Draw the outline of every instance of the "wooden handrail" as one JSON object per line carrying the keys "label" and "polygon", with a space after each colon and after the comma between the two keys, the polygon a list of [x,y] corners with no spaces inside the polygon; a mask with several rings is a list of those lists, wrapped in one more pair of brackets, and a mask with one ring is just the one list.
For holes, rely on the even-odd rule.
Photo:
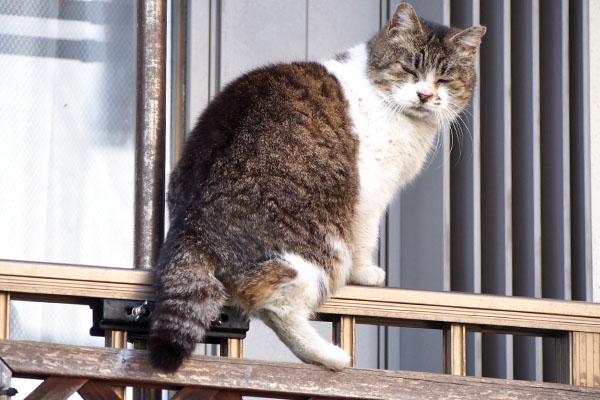
{"label": "wooden handrail", "polygon": [[[355,315],[358,323],[368,323],[405,326],[409,320],[423,321],[424,326],[436,327],[435,323],[458,323],[492,329],[501,327],[516,328],[515,333],[543,334],[552,331],[575,331],[600,333],[600,304],[585,302],[448,292],[350,286],[341,289],[319,309],[320,313],[331,316],[342,315]],[[10,292],[13,300],[38,300],[59,301],[66,296],[69,302],[78,301],[86,303],[92,298],[114,298],[144,300],[151,300],[155,297],[152,285],[152,272],[131,269],[49,264],[15,261],[0,261],[0,290]]]}
{"label": "wooden handrail", "polygon": [[[600,386],[600,323],[600,304],[583,302],[499,296],[463,293],[348,286],[341,289],[318,310],[320,319],[333,321],[333,339],[355,359],[356,324],[373,324],[444,329],[445,372],[464,376],[466,331],[555,336],[559,355],[556,366],[561,382],[587,386]],[[128,269],[34,263],[18,261],[0,261],[0,289],[14,300],[62,301],[72,303],[90,303],[100,298],[114,298],[144,300],[153,300],[152,272]],[[241,343],[232,343],[230,348],[236,350],[230,355],[241,356]]]}
{"label": "wooden handrail", "polygon": [[52,387],[69,388],[74,392],[92,382],[97,391],[107,387],[123,385],[141,387],[165,388],[179,390],[183,387],[189,393],[195,391],[232,391],[238,395],[273,396],[286,398],[337,399],[421,399],[460,398],[545,399],[597,399],[600,395],[600,388],[587,388],[556,384],[536,382],[511,381],[499,379],[466,377],[417,372],[359,369],[349,368],[339,372],[332,372],[316,366],[302,364],[200,356],[192,356],[176,373],[167,374],[156,371],[148,364],[148,351],[121,349],[85,347],[34,342],[0,340],[0,357],[15,377],[43,378],[54,377],[45,389]]}

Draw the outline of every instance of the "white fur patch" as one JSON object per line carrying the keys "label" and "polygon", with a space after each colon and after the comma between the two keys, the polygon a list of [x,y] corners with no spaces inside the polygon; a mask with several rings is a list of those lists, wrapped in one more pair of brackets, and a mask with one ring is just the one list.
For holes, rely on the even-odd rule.
{"label": "white fur patch", "polygon": [[322,268],[306,260],[302,257],[293,253],[285,253],[280,256],[297,272],[297,277],[278,287],[274,293],[267,299],[262,302],[259,307],[269,310],[275,310],[279,313],[285,314],[290,313],[299,313],[307,318],[318,306],[323,295],[329,296],[329,279]]}
{"label": "white fur patch", "polygon": [[[364,214],[377,214],[379,218],[399,188],[414,178],[421,169],[427,158],[434,142],[436,132],[435,123],[415,120],[392,110],[384,101],[385,95],[375,88],[367,74],[367,53],[366,44],[362,43],[349,50],[349,58],[343,64],[335,60],[330,60],[323,63],[327,70],[337,78],[341,84],[350,107],[350,115],[354,126],[353,132],[359,141],[358,167],[360,178],[360,189],[358,207],[358,212]],[[416,97],[416,91],[412,87],[410,96]]]}
{"label": "white fur patch", "polygon": [[[377,242],[379,222],[385,210],[399,189],[410,181],[418,174],[428,157],[436,137],[436,121],[416,120],[405,115],[389,104],[402,104],[397,101],[389,102],[389,98],[372,84],[367,72],[368,58],[366,43],[354,47],[348,51],[349,57],[342,63],[335,60],[330,60],[323,63],[327,70],[339,80],[349,105],[349,113],[353,123],[353,133],[359,142],[358,156],[359,188],[359,196],[355,211],[356,215],[353,222],[352,247],[353,269],[371,267],[371,256]],[[395,89],[393,96],[418,101],[415,84]],[[384,279],[380,276],[375,279],[365,279],[378,283]]]}

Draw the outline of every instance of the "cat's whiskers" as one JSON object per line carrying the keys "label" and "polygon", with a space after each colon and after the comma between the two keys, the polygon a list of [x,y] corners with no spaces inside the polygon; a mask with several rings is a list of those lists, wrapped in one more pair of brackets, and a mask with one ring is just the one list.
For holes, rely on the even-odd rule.
{"label": "cat's whiskers", "polygon": [[[461,145],[460,149],[462,149],[462,145],[464,136],[464,130],[465,128],[472,142],[473,142],[473,136],[469,126],[461,114],[464,112],[472,117],[472,112],[468,108],[464,108],[460,113],[457,113],[452,107],[459,108],[455,103],[448,101],[448,103],[451,107],[447,107],[447,111],[453,115],[453,122],[452,126],[455,128],[454,130],[459,137],[459,144]],[[459,155],[460,158],[462,152]]]}

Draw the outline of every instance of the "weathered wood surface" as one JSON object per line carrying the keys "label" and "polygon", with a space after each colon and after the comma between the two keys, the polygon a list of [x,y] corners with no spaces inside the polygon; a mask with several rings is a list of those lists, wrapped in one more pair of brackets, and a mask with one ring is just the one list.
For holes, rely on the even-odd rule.
{"label": "weathered wood surface", "polygon": [[533,382],[509,381],[497,379],[466,377],[415,372],[356,369],[349,368],[341,372],[331,372],[319,367],[310,365],[200,356],[195,356],[186,362],[179,371],[173,374],[164,374],[149,367],[148,351],[122,349],[81,347],[46,343],[0,340],[0,356],[16,377],[39,377],[55,376],[85,380],[103,381],[112,385],[124,385],[178,389],[187,386],[236,392],[245,394],[291,398],[303,397],[361,399],[515,399],[600,399],[600,389]]}
{"label": "weathered wood surface", "polygon": [[120,400],[121,398],[114,390],[111,386],[105,383],[92,381],[89,381],[78,390],[78,394],[85,400]]}
{"label": "weathered wood surface", "polygon": [[220,390],[213,389],[209,389],[194,387],[189,387],[183,388],[176,393],[170,400],[214,400]]}
{"label": "weathered wood surface", "polygon": [[570,353],[572,360],[572,383],[576,385],[600,387],[600,334],[577,332],[571,333],[571,349]]}
{"label": "weathered wood surface", "polygon": [[80,389],[88,380],[84,378],[72,377],[61,377],[51,376],[45,380],[32,392],[27,396],[25,400],[65,400]]}
{"label": "weathered wood surface", "polygon": [[[467,325],[467,329],[517,333],[524,329],[533,334],[556,331],[572,331],[600,333],[600,304],[584,302],[461,293],[350,286],[342,288],[318,310],[327,318],[341,315],[356,316],[356,323],[408,326],[413,321],[424,323],[458,323]],[[126,269],[53,264],[0,260],[0,286],[4,291],[12,293],[13,299],[42,300],[46,301],[89,302],[96,298],[113,298],[151,300],[155,297],[152,287],[152,271]]]}

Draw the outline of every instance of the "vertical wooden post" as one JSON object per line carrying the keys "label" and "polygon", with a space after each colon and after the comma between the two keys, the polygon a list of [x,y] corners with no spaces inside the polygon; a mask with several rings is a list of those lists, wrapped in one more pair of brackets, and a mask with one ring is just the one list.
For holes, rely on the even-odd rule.
{"label": "vertical wooden post", "polygon": [[9,339],[10,323],[10,293],[6,292],[0,292],[0,339]]}
{"label": "vertical wooden post", "polygon": [[356,367],[356,318],[353,316],[340,316],[332,321],[332,330],[333,342],[341,347],[351,358],[351,367]]}
{"label": "vertical wooden post", "polygon": [[[127,348],[127,332],[121,331],[105,331],[105,347],[122,348]],[[124,387],[113,387],[113,389],[120,399],[126,400],[126,393]]]}
{"label": "vertical wooden post", "polygon": [[571,376],[571,384],[581,386],[596,387],[600,387],[600,333],[578,332],[572,332],[570,336],[570,352]]}
{"label": "vertical wooden post", "polygon": [[449,373],[453,375],[466,376],[466,327],[462,324],[451,324],[449,330],[445,329],[443,333],[444,346],[443,367],[444,373]]}
{"label": "vertical wooden post", "polygon": [[238,358],[243,358],[243,339],[236,339],[228,338],[221,340],[220,346],[220,355],[225,357]]}

